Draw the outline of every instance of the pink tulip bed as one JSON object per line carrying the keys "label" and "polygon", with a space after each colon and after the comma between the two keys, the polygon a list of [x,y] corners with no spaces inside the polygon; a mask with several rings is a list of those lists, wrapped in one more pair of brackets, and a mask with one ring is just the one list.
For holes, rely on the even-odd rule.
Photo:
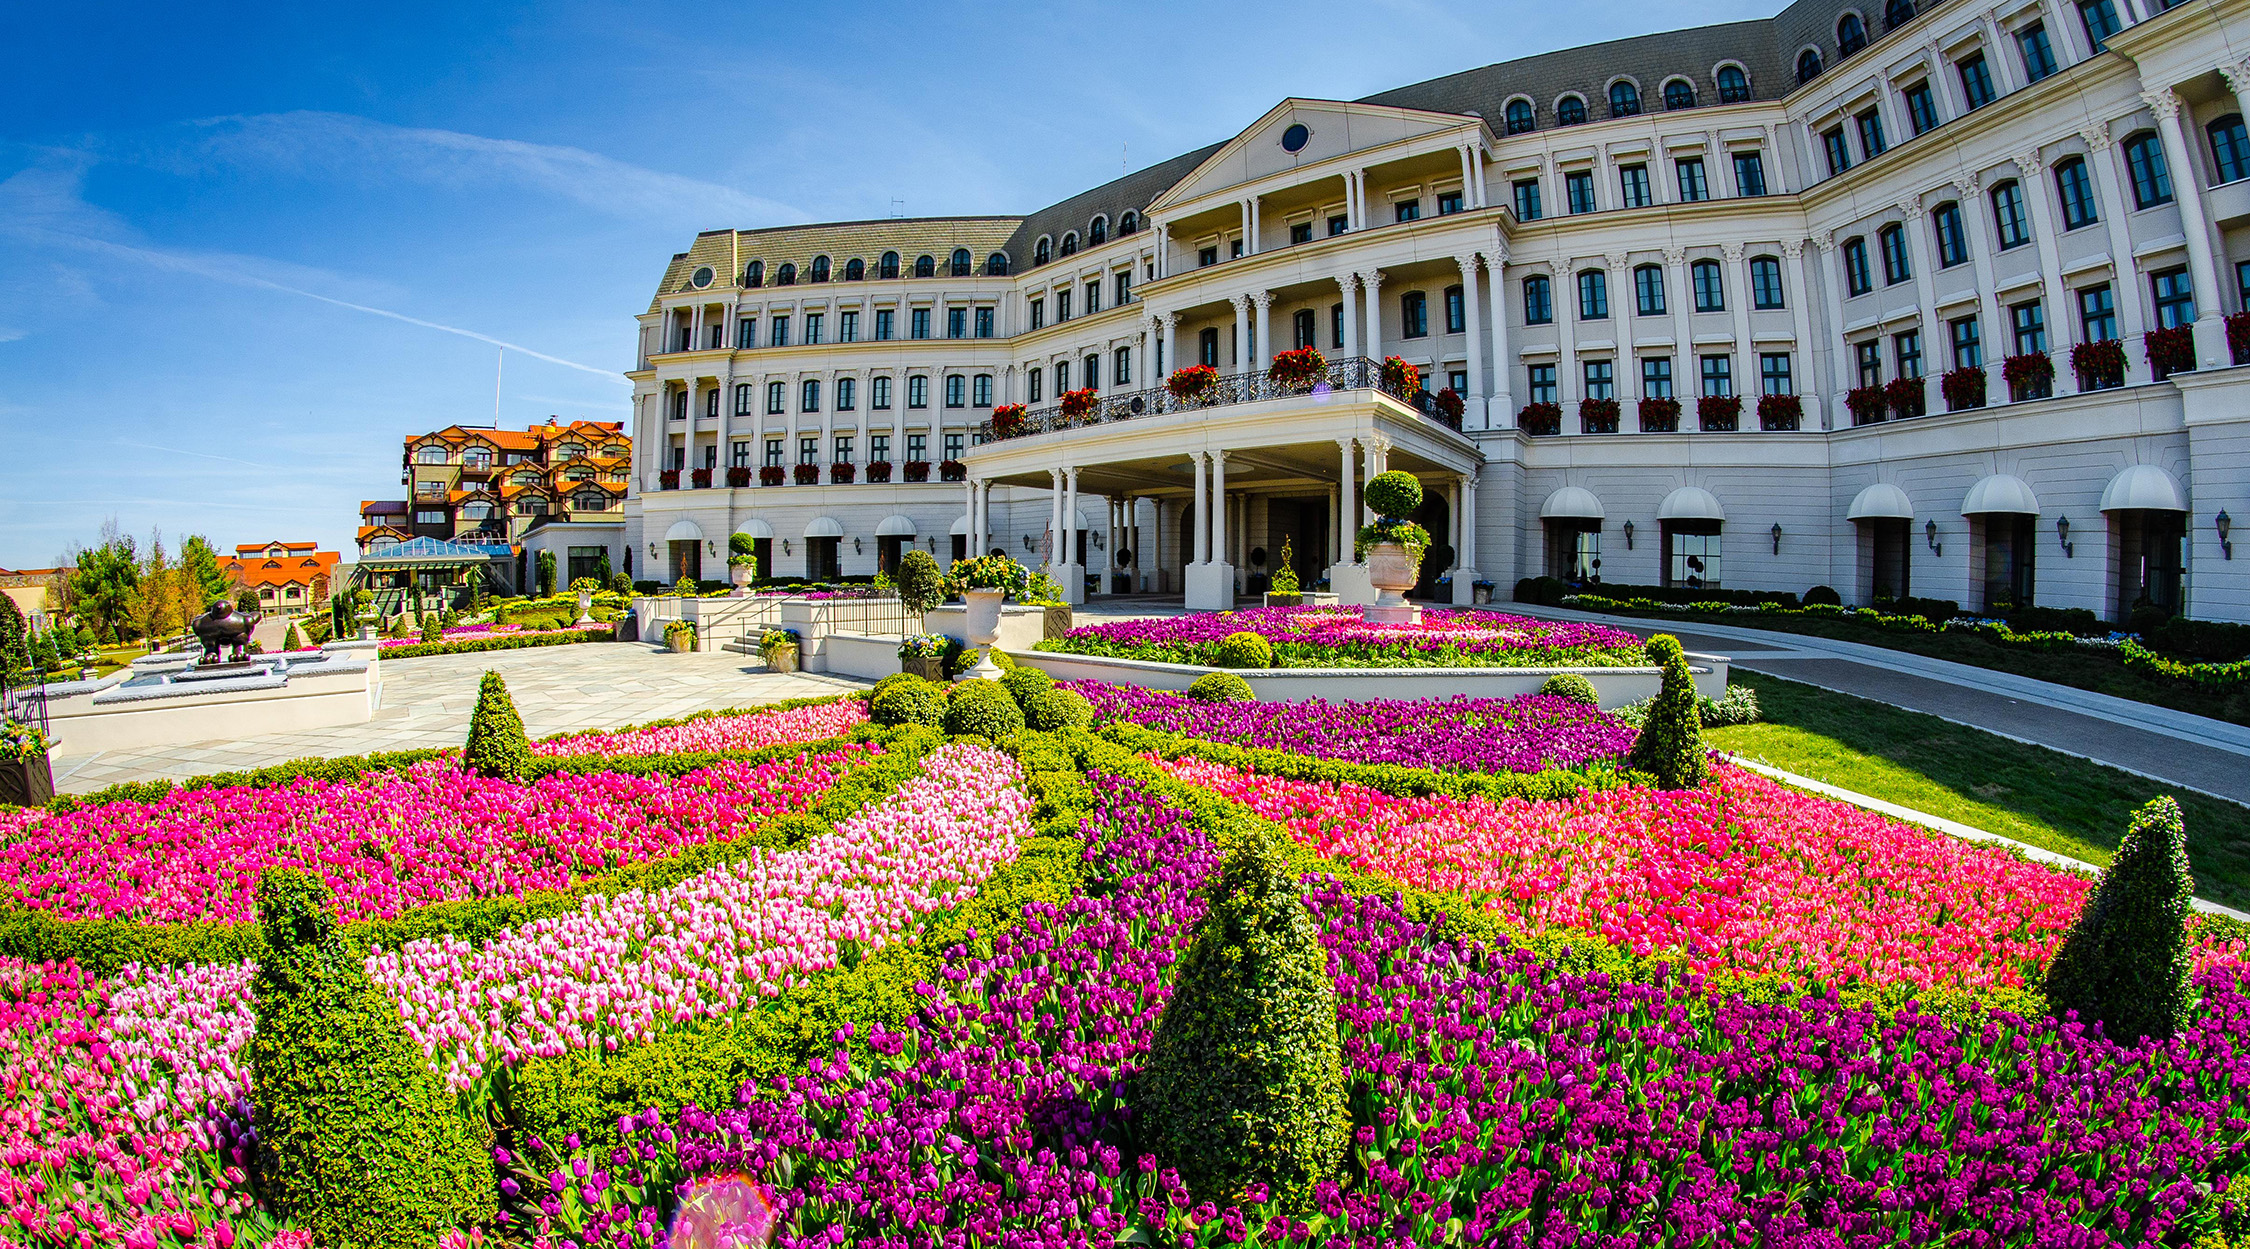
{"label": "pink tulip bed", "polygon": [[379,650],[385,652],[408,647],[432,646],[459,643],[510,641],[525,637],[536,637],[544,633],[578,631],[590,633],[615,632],[616,624],[596,622],[584,625],[570,625],[561,630],[528,630],[521,624],[495,623],[459,626],[443,629],[441,642],[428,643],[417,634],[406,638],[384,639]]}
{"label": "pink tulip bed", "polygon": [[1220,640],[1239,631],[1257,634],[1271,643],[1276,667],[1468,667],[1633,666],[1647,663],[1640,638],[1626,631],[1588,622],[1538,620],[1484,611],[1425,609],[1417,625],[1391,625],[1368,623],[1357,609],[1276,607],[1229,612],[1198,612],[1176,617],[1127,620],[1072,629],[1064,638],[1038,644],[1040,650],[1188,664],[1214,665]]}
{"label": "pink tulip bed", "polygon": [[754,750],[785,743],[815,741],[844,734],[868,721],[866,704],[858,699],[847,698],[777,712],[756,710],[740,714],[696,718],[681,723],[615,732],[598,732],[550,738],[534,744],[535,753],[548,756],[598,755],[608,757],[713,751]]}

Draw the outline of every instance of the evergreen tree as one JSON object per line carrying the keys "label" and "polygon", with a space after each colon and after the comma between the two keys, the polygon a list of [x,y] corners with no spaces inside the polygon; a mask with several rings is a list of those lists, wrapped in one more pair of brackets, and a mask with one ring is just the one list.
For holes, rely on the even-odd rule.
{"label": "evergreen tree", "polygon": [[26,622],[12,597],[0,592],[0,688],[13,687],[25,678],[32,661]]}
{"label": "evergreen tree", "polygon": [[1672,635],[1658,634],[1650,638],[1646,647],[1648,657],[1662,670],[1662,684],[1628,758],[1629,767],[1652,775],[1660,788],[1670,790],[1699,788],[1708,778],[1708,760],[1702,738],[1697,692],[1680,643]]}
{"label": "evergreen tree", "polygon": [[487,671],[483,676],[464,751],[464,769],[481,776],[520,781],[532,759],[532,752],[521,718],[513,704],[502,677],[497,672]]}
{"label": "evergreen tree", "polygon": [[180,552],[180,567],[192,583],[194,614],[200,614],[212,603],[228,597],[231,587],[230,579],[223,569],[220,558],[204,535],[190,535],[183,540]]}
{"label": "evergreen tree", "polygon": [[78,552],[70,578],[74,612],[82,622],[92,622],[98,633],[116,637],[120,628],[131,630],[140,609],[141,584],[140,565],[132,538],[117,532],[114,523],[104,525],[104,539],[100,546]]}
{"label": "evergreen tree", "polygon": [[2118,1044],[2130,1045],[2145,1037],[2168,1039],[2187,1021],[2194,997],[2190,982],[2192,958],[2186,925],[2194,894],[2181,810],[2170,796],[2154,799],[2135,813],[2122,842],[2063,942],[2046,976],[2045,993],[2057,1016],[2072,1010]]}

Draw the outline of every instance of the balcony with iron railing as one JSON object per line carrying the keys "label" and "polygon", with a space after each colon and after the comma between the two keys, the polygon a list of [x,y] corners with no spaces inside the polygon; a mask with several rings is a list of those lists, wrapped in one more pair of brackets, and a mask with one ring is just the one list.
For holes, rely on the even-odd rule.
{"label": "balcony with iron railing", "polygon": [[1458,432],[1461,428],[1458,410],[1449,416],[1436,395],[1426,389],[1409,396],[1401,388],[1383,385],[1381,363],[1360,356],[1330,361],[1309,379],[1301,375],[1276,376],[1272,370],[1259,370],[1217,377],[1199,391],[1184,396],[1174,394],[1169,387],[1097,395],[1087,410],[1067,412],[1063,403],[1030,410],[1012,420],[987,420],[977,427],[981,440],[996,441],[1155,416],[1287,398],[1315,398],[1332,393],[1359,390],[1376,390],[1422,413],[1430,422]]}

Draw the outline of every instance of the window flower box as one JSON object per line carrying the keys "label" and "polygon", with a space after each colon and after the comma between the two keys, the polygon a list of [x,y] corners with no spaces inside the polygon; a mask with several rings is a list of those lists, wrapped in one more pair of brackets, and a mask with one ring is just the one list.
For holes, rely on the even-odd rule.
{"label": "window flower box", "polygon": [[1618,402],[1613,399],[1598,399],[1588,398],[1580,401],[1578,414],[1582,433],[1591,434],[1610,434],[1618,432],[1620,411]]}
{"label": "window flower box", "polygon": [[2053,358],[2045,353],[2027,353],[2007,357],[2003,365],[2003,377],[2009,389],[2011,402],[2021,402],[2051,397],[2055,368]]}
{"label": "window flower box", "polygon": [[726,469],[726,483],[729,488],[740,488],[750,486],[752,477],[752,470],[746,466],[731,466]]}
{"label": "window flower box", "polygon": [[1082,388],[1064,393],[1060,400],[1060,413],[1064,421],[1071,424],[1083,423],[1094,414],[1098,401],[1097,392],[1091,388]]}
{"label": "window flower box", "polygon": [[920,483],[929,481],[930,465],[928,461],[910,461],[903,464],[903,480],[908,483]]}
{"label": "window flower box", "polygon": [[2081,390],[2090,390],[2112,388],[2122,385],[2125,362],[2123,343],[2115,339],[2077,344],[2071,352],[2071,362]]}
{"label": "window flower box", "polygon": [[1706,395],[1699,397],[1697,409],[1699,428],[1706,432],[1734,432],[1738,430],[1742,403],[1740,395]]}
{"label": "window flower box", "polygon": [[1757,406],[1757,412],[1761,430],[1772,432],[1798,431],[1801,427],[1802,417],[1802,401],[1799,396],[1791,394],[1769,394],[1761,396]]}
{"label": "window flower box", "polygon": [[991,423],[994,436],[1000,439],[1006,439],[1018,436],[1024,432],[1026,406],[1022,404],[1004,404],[994,408]]}
{"label": "window flower box", "polygon": [[2192,327],[2177,326],[2149,331],[2144,334],[2144,349],[2155,380],[2162,380],[2173,373],[2191,371],[2196,367]]}
{"label": "window flower box", "polygon": [[1883,388],[1884,400],[1894,418],[1902,419],[1922,416],[1926,410],[1926,401],[1924,379],[1918,377],[1908,378],[1895,378]]}
{"label": "window flower box", "polygon": [[831,464],[829,470],[829,480],[831,484],[852,484],[856,476],[856,466],[849,462],[837,462]]}
{"label": "window flower box", "polygon": [[1886,406],[1883,389],[1880,385],[1866,385],[1853,388],[1846,393],[1846,404],[1855,426],[1881,422],[1886,418]]}
{"label": "window flower box", "polygon": [[1986,404],[1986,373],[1982,367],[1965,367],[1947,371],[1941,378],[1941,392],[1946,401],[1948,411],[1960,411],[1981,408]]}
{"label": "window flower box", "polygon": [[939,468],[940,480],[946,482],[958,482],[966,480],[967,472],[965,464],[958,460],[948,459],[940,463]]}
{"label": "window flower box", "polygon": [[760,486],[779,486],[786,483],[786,472],[782,467],[774,465],[761,466],[758,472]]}
{"label": "window flower box", "polygon": [[1267,374],[1274,385],[1293,390],[1304,390],[1325,377],[1327,365],[1324,356],[1315,348],[1309,346],[1279,353],[1273,358]]}
{"label": "window flower box", "polygon": [[679,488],[680,480],[680,469],[664,469],[659,472],[659,488],[663,490],[675,490]]}
{"label": "window flower box", "polygon": [[884,460],[878,460],[867,463],[866,481],[871,484],[887,484],[892,480],[893,468],[891,462]]}
{"label": "window flower box", "polygon": [[820,469],[817,464],[801,463],[793,466],[793,478],[796,484],[805,485],[818,484],[820,479]]}
{"label": "window flower box", "polygon": [[1676,398],[1660,397],[1644,397],[1638,401],[1637,409],[1640,430],[1645,433],[1677,433],[1682,406]]}
{"label": "window flower box", "polygon": [[1561,411],[1558,404],[1545,402],[1534,402],[1524,406],[1519,413],[1519,425],[1527,434],[1535,436],[1559,435]]}
{"label": "window flower box", "polygon": [[712,470],[708,468],[698,468],[690,471],[690,484],[692,489],[709,489],[712,483]]}

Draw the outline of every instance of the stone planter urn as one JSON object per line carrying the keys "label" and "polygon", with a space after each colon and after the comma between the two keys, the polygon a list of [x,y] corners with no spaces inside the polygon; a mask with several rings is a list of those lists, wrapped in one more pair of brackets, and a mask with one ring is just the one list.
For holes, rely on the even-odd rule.
{"label": "stone planter urn", "polygon": [[1413,588],[1418,579],[1420,558],[1401,544],[1385,542],[1369,547],[1366,561],[1372,586],[1379,592],[1374,605],[1364,610],[1363,615],[1368,621],[1380,623],[1415,623],[1419,617],[1419,608],[1403,599],[1404,592]]}
{"label": "stone planter urn", "polygon": [[788,674],[797,672],[799,667],[800,647],[794,644],[771,647],[763,651],[762,655],[769,669],[775,673]]}
{"label": "stone planter urn", "polygon": [[54,798],[54,790],[49,757],[43,754],[31,759],[16,761],[0,761],[0,805],[42,806]]}
{"label": "stone planter urn", "polygon": [[748,564],[730,566],[730,579],[734,588],[734,597],[744,597],[755,576],[755,566]]}
{"label": "stone planter urn", "polygon": [[668,630],[665,635],[666,644],[671,653],[692,653],[696,648],[696,634],[690,630]]}
{"label": "stone planter urn", "polygon": [[966,606],[964,627],[970,645],[981,650],[979,663],[962,676],[982,680],[998,680],[1004,673],[991,658],[991,650],[999,639],[1001,615],[1005,592],[999,589],[971,589],[964,592]]}
{"label": "stone planter urn", "polygon": [[580,625],[593,623],[590,611],[593,596],[590,591],[581,590],[576,592],[576,600],[577,618],[574,623]]}

